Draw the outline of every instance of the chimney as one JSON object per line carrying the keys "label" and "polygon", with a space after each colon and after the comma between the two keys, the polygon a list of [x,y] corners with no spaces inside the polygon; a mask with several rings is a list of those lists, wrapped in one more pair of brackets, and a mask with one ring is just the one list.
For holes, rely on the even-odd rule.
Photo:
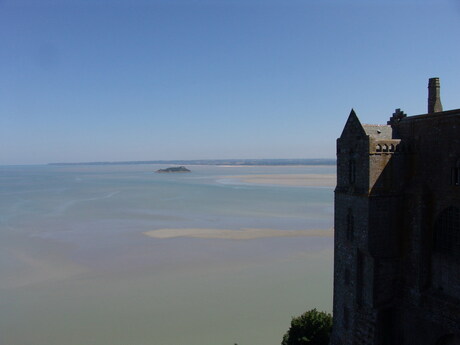
{"label": "chimney", "polygon": [[428,90],[428,114],[439,112],[443,111],[443,110],[440,98],[440,83],[439,78],[431,78],[429,79]]}

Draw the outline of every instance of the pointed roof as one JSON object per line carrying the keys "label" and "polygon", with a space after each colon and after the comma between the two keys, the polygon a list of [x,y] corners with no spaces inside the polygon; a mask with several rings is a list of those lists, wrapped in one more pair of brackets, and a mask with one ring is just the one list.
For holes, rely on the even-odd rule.
{"label": "pointed roof", "polygon": [[354,110],[352,108],[344,128],[340,137],[341,138],[348,135],[349,134],[351,134],[355,136],[365,136],[367,135],[361,123]]}
{"label": "pointed roof", "polygon": [[368,136],[374,139],[379,140],[385,140],[393,138],[393,130],[391,125],[362,124],[361,123],[354,110],[352,109],[346,123],[340,138],[344,138],[346,136],[351,136],[355,137],[360,136],[364,137]]}

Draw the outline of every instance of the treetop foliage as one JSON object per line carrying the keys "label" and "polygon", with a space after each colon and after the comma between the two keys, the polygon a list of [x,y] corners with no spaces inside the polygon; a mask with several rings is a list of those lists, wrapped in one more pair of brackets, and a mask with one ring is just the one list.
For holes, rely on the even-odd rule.
{"label": "treetop foliage", "polygon": [[312,309],[297,317],[293,317],[291,323],[290,328],[284,336],[281,345],[328,345],[332,326],[332,315],[328,313],[315,310],[317,309]]}

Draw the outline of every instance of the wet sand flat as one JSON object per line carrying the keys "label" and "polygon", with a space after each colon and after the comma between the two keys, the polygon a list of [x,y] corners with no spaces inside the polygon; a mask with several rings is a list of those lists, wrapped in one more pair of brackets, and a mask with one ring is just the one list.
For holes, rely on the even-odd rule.
{"label": "wet sand flat", "polygon": [[334,187],[336,184],[336,174],[268,174],[266,175],[248,175],[230,176],[226,176],[226,178],[233,179],[240,181],[244,183],[265,184],[268,184],[290,186],[325,187]]}
{"label": "wet sand flat", "polygon": [[333,237],[333,229],[323,230],[287,230],[265,229],[250,228],[237,230],[221,229],[197,228],[185,228],[183,229],[161,229],[145,232],[144,234],[150,237],[158,238],[162,239],[182,237],[194,238],[213,239],[249,240],[250,239],[278,237]]}
{"label": "wet sand flat", "polygon": [[[281,180],[296,184],[295,178],[313,177],[317,174],[334,174],[335,167],[234,167],[196,166],[191,174],[153,174],[164,165],[121,166],[35,166],[5,168],[1,175],[0,212],[2,219],[0,226],[0,344],[67,345],[95,344],[100,345],[152,344],[169,345],[204,345],[227,344],[278,345],[292,318],[310,308],[332,311],[333,245],[333,188],[279,186]],[[240,182],[240,177],[260,180],[259,185]]]}

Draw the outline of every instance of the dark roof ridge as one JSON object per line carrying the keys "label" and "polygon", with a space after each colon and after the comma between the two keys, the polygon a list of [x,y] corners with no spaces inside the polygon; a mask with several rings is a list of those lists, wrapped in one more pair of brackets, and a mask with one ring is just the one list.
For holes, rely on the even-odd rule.
{"label": "dark roof ridge", "polygon": [[445,111],[433,113],[427,113],[415,115],[407,116],[408,117],[404,118],[404,121],[411,119],[415,119],[423,117],[424,118],[429,118],[442,116],[449,115],[460,114],[460,108],[456,109],[448,110]]}

